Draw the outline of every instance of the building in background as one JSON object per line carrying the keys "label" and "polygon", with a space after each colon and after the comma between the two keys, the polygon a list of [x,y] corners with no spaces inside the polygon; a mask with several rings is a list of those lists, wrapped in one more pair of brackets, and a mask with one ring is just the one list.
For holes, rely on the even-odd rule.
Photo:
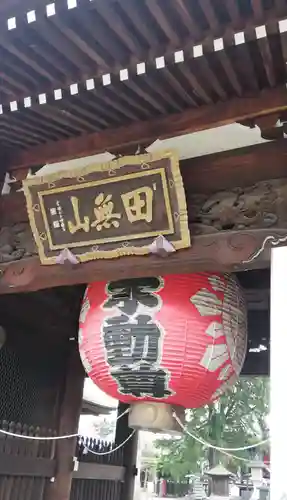
{"label": "building in background", "polygon": [[91,380],[87,378],[84,385],[83,400],[82,408],[79,423],[79,433],[84,436],[86,436],[103,439],[112,442],[114,439],[116,424],[118,401],[112,398],[99,389]]}

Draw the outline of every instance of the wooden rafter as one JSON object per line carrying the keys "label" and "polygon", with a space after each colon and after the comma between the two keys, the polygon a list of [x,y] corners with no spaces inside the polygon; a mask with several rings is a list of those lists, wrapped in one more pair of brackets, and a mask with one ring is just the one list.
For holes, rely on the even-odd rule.
{"label": "wooden rafter", "polygon": [[283,87],[261,93],[259,97],[249,98],[240,98],[208,106],[204,106],[178,114],[148,121],[136,123],[115,129],[108,130],[80,137],[33,147],[26,151],[17,152],[11,155],[9,168],[20,168],[66,160],[112,150],[134,144],[136,148],[140,143],[150,144],[158,138],[166,138],[228,124],[237,121],[243,121],[249,118],[277,112],[279,113],[287,108],[287,90]]}
{"label": "wooden rafter", "polygon": [[[5,73],[7,77],[6,87],[7,96],[2,97],[1,104],[9,107],[12,95],[21,108],[21,102],[25,96],[30,95],[34,106],[38,99],[39,94],[46,94],[49,101],[54,100],[53,91],[58,88],[69,93],[70,84],[76,83],[84,89],[86,80],[92,78],[96,79],[96,87],[101,86],[101,78],[103,73],[110,73],[113,84],[117,84],[121,67],[129,72],[129,79],[136,74],[136,63],[144,62],[149,66],[148,74],[155,65],[156,54],[165,57],[171,67],[174,62],[174,53],[175,47],[185,51],[185,61],[192,58],[193,49],[190,45],[190,41],[183,40],[176,44],[161,47],[161,49],[147,53],[140,51],[138,57],[136,54],[126,60],[119,54],[109,58],[105,53],[100,57],[94,47],[96,40],[90,39],[82,40],[76,30],[69,26],[63,25],[57,20],[48,23],[45,19],[40,18],[38,23],[42,28],[39,34],[36,30],[30,37],[30,44],[34,51],[29,62],[29,53],[30,47],[19,46],[17,39],[25,36],[25,32],[22,27],[14,33],[12,31],[6,44],[4,38],[2,46],[0,41],[0,53],[6,68]],[[216,80],[216,91],[221,98],[226,98],[226,92],[220,85],[217,71],[213,72],[209,60],[211,55],[214,62],[218,58],[232,85],[235,89],[235,94],[239,94],[238,89],[240,85],[235,62],[230,59],[226,52],[234,46],[234,41],[230,33],[221,39],[222,49],[216,48],[216,38],[207,36],[203,41],[204,43],[202,67],[206,67],[205,72],[211,74],[211,81]],[[257,63],[263,65],[267,73],[269,84],[273,87],[275,80],[275,74],[271,80],[270,72],[271,62],[275,55],[270,48],[267,36],[268,25],[263,25],[266,35],[258,40],[258,48],[262,55],[262,61]],[[91,20],[85,11],[80,13],[85,27],[85,32],[89,31]],[[237,54],[242,49],[235,43]],[[117,62],[111,64],[106,63],[109,59]],[[274,23],[271,28],[274,32]],[[248,30],[253,30],[249,25]],[[100,65],[99,56],[102,61]],[[280,43],[280,36],[277,32]]]}
{"label": "wooden rafter", "polygon": [[254,14],[255,19],[259,20],[263,20],[262,19],[264,15],[264,10],[263,5],[261,0],[251,0],[251,3]]}
{"label": "wooden rafter", "polygon": [[237,1],[238,0],[228,0],[230,1],[226,3],[226,7],[233,24],[234,24],[234,26],[238,27],[242,21],[240,14],[239,7]]}
{"label": "wooden rafter", "polygon": [[174,3],[174,7],[180,18],[185,27],[187,28],[190,33],[191,37],[191,40],[199,40],[201,37],[201,33],[200,29],[187,8],[186,4],[185,4],[184,0],[176,0]]}
{"label": "wooden rafter", "polygon": [[[103,137],[121,127],[150,123],[153,128],[154,117],[166,117],[189,109],[192,124],[190,130],[197,130],[193,123],[197,116],[207,112],[201,107],[207,104],[214,105],[216,110],[221,108],[217,101],[227,101],[236,97],[260,96],[260,91],[283,85],[286,79],[286,27],[277,23],[282,15],[282,7],[272,11],[263,9],[265,25],[257,26],[252,16],[251,2],[248,9],[234,0],[230,3],[223,2],[221,9],[215,9],[211,1],[195,2],[192,10],[186,0],[170,1],[168,10],[164,1],[128,0],[123,3],[113,0],[113,4],[82,0],[76,9],[67,12],[66,2],[57,2],[57,15],[46,18],[45,9],[35,3],[36,21],[30,24],[25,21],[25,12],[19,13],[15,29],[1,31],[0,52],[3,76],[0,87],[2,97],[0,103],[0,144],[15,153],[49,142],[48,134],[52,141],[82,137],[88,134],[105,131]],[[209,124],[204,124],[203,128],[215,126],[212,118]],[[153,140],[153,134],[148,134],[145,141]],[[194,31],[194,22],[201,33]],[[143,62],[144,70],[138,68]],[[171,123],[178,118],[172,116]],[[228,18],[232,24],[225,24]]]}
{"label": "wooden rafter", "polygon": [[213,5],[214,1],[213,3],[211,0],[201,0],[200,5],[209,24],[210,28],[214,33],[218,33],[220,24]]}
{"label": "wooden rafter", "polygon": [[[70,84],[85,78],[100,76],[105,71],[114,74],[120,66],[127,67],[132,62],[145,61],[152,65],[155,55],[168,56],[171,47],[184,48],[193,37],[195,23],[189,24],[192,17],[188,4],[181,0],[174,2],[175,15],[182,23],[184,30],[178,23],[176,30],[167,17],[167,11],[164,7],[164,3],[159,0],[155,3],[144,0],[137,2],[129,0],[128,6],[126,0],[124,8],[115,1],[115,8],[110,7],[110,3],[84,2],[74,11],[64,13],[63,6],[56,15],[47,19],[44,8],[37,12],[36,22],[29,25],[22,18],[15,29],[10,31],[2,30],[0,44],[4,64],[12,58],[15,70],[23,72],[28,83],[24,92],[31,94],[35,87],[29,80],[33,79],[39,93],[49,91],[51,82],[55,88],[64,84]],[[196,34],[196,43],[209,41],[211,45],[219,30],[226,44],[231,32],[230,28],[220,22],[220,16],[209,0],[203,0],[201,10],[206,13],[207,21],[214,29],[207,32],[201,28],[201,35]],[[237,24],[240,15],[236,1],[230,4],[227,0],[226,11]],[[158,27],[153,29],[156,39],[152,39],[145,14],[152,16],[151,11],[154,13],[152,18]],[[265,15],[266,21],[274,25],[281,17],[276,11],[270,21]],[[17,85],[18,79],[11,73],[12,67],[8,72],[9,78],[13,80],[13,86]],[[255,30],[256,23],[248,19],[248,30]],[[134,33],[137,29],[142,37],[138,41]],[[162,40],[158,33],[165,34],[166,44]],[[15,98],[20,98],[21,94],[15,92]],[[129,29],[130,23],[133,23],[133,30]],[[243,29],[247,26],[243,19]],[[23,38],[27,43],[19,43]]]}
{"label": "wooden rafter", "polygon": [[286,8],[286,4],[285,0],[276,0],[274,1],[275,5],[275,6],[279,14],[283,14],[284,13]]}

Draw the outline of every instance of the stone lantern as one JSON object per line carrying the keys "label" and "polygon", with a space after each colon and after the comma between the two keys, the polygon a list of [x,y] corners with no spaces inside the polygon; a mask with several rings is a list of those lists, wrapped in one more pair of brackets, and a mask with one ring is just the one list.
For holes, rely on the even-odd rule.
{"label": "stone lantern", "polygon": [[249,464],[249,466],[251,470],[251,477],[253,484],[253,492],[251,498],[253,500],[259,500],[261,496],[260,493],[260,489],[263,483],[263,471],[265,467],[265,465],[263,461],[254,461]]}
{"label": "stone lantern", "polygon": [[205,473],[210,477],[210,499],[217,500],[230,499],[229,494],[229,479],[233,474],[226,469],[223,465],[219,464],[210,470]]}

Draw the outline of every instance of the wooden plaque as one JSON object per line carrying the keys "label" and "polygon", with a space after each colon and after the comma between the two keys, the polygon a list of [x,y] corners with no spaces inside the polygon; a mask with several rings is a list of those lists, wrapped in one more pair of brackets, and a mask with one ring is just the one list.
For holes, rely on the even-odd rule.
{"label": "wooden plaque", "polygon": [[113,258],[125,255],[142,255],[150,252],[150,246],[158,235],[162,235],[172,244],[175,250],[190,246],[190,240],[185,195],[177,155],[171,152],[162,152],[121,158],[108,163],[91,165],[71,171],[63,171],[44,176],[37,176],[26,179],[23,183],[30,223],[42,264],[55,264],[63,250],[68,249],[78,261],[83,262],[94,259]]}

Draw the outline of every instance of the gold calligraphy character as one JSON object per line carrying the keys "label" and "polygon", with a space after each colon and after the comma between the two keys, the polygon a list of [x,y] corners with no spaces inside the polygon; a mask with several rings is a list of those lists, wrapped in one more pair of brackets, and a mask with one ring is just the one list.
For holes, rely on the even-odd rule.
{"label": "gold calligraphy character", "polygon": [[121,196],[125,209],[129,222],[133,223],[138,221],[143,220],[149,223],[152,221],[153,215],[153,192],[152,188],[148,187],[145,187],[126,193]]}
{"label": "gold calligraphy character", "polygon": [[76,196],[71,196],[70,199],[73,209],[74,216],[75,220],[75,223],[71,221],[68,221],[68,229],[71,234],[73,234],[80,230],[82,230],[86,232],[89,232],[90,228],[90,220],[88,216],[84,217],[83,221],[82,222],[80,218],[79,207],[79,200]]}
{"label": "gold calligraphy character", "polygon": [[94,212],[96,219],[90,226],[97,228],[97,231],[101,231],[103,228],[108,229],[112,226],[118,228],[120,224],[118,219],[121,219],[122,215],[114,212],[114,204],[112,200],[112,195],[105,196],[102,192],[95,198],[95,205]]}

